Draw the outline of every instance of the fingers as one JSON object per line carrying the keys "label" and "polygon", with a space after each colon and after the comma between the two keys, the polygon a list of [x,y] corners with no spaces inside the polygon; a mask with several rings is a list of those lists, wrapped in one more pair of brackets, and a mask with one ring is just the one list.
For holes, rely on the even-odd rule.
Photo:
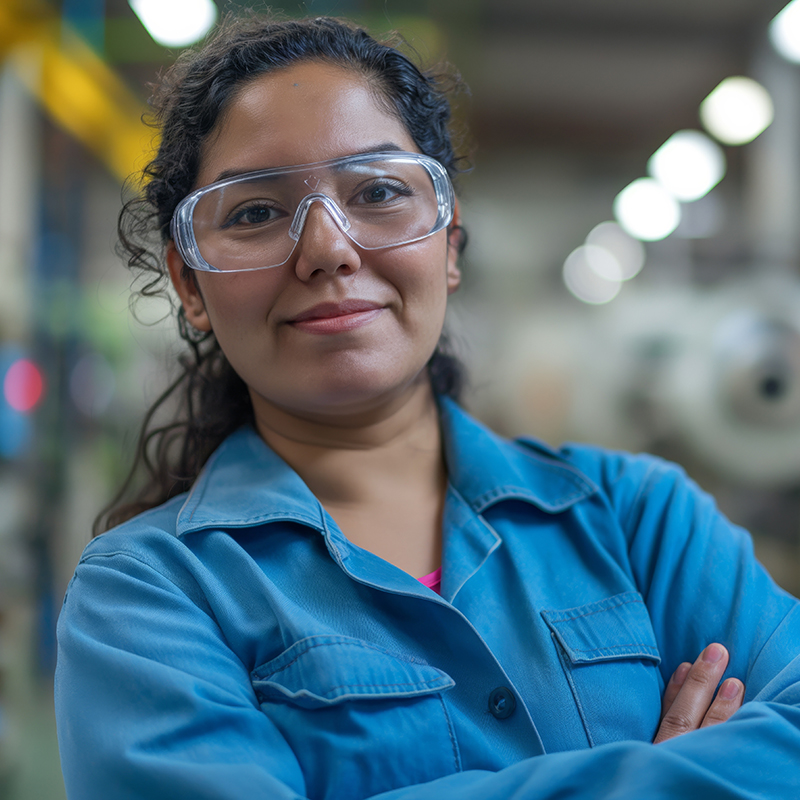
{"label": "fingers", "polygon": [[678,694],[692,665],[688,662],[683,662],[677,667],[670,680],[665,690],[662,700],[662,709],[661,718],[665,716]]}
{"label": "fingers", "polygon": [[700,727],[706,727],[727,721],[742,705],[744,693],[744,686],[738,679],[730,678],[723,683],[703,720]]}
{"label": "fingers", "polygon": [[[715,691],[728,663],[729,657],[727,649],[718,643],[712,643],[705,648],[698,658],[685,673],[682,681],[675,687],[670,685],[678,682],[683,665],[678,669],[668,685],[664,704],[665,712],[653,743],[658,743],[701,727],[713,706],[713,713],[708,725],[723,721],[731,715],[724,716],[737,701],[736,696],[720,698],[720,702],[715,705]],[[667,692],[674,696],[667,705]]]}

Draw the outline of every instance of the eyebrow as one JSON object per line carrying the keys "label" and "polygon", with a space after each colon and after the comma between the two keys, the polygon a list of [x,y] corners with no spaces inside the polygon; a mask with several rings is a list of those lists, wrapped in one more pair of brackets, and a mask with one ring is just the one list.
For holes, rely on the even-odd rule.
{"label": "eyebrow", "polygon": [[[405,149],[393,142],[384,142],[376,145],[367,147],[353,152],[344,157],[384,152],[405,152]],[[211,183],[217,183],[224,180],[260,171],[260,169],[229,169],[221,172],[214,179]],[[298,165],[287,165],[286,168],[290,168]],[[281,169],[277,167],[274,169]]]}

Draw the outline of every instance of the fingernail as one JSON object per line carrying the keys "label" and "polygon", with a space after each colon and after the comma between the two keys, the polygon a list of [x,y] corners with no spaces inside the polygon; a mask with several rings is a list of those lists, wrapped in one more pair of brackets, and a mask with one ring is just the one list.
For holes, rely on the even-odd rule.
{"label": "fingernail", "polygon": [[672,679],[674,684],[679,686],[683,684],[691,667],[689,663],[684,662],[678,666],[673,674]]}
{"label": "fingernail", "polygon": [[724,650],[719,644],[711,644],[703,651],[702,658],[703,662],[712,664],[718,662],[723,656]]}
{"label": "fingernail", "polygon": [[723,684],[720,690],[720,696],[726,700],[731,700],[736,698],[740,692],[740,684],[735,679],[728,679]]}

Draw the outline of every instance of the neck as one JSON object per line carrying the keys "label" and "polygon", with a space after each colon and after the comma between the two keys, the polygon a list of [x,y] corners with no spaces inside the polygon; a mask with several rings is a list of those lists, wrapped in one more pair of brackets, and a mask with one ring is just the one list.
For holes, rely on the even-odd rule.
{"label": "neck", "polygon": [[418,576],[439,567],[441,555],[441,522],[447,479],[437,407],[429,381],[411,388],[404,401],[356,418],[337,418],[333,421],[300,419],[275,408],[257,416],[257,428],[262,437],[301,477],[351,541]]}
{"label": "neck", "polygon": [[[443,465],[438,412],[430,384],[426,381],[409,387],[404,396],[378,408],[354,415],[340,415],[327,419],[319,417],[299,417],[277,407],[259,408],[256,417],[256,426],[260,435],[273,450],[292,466],[321,500],[330,495],[341,498],[357,495],[358,464],[372,463],[383,458],[392,459],[385,466],[395,472],[421,459],[432,460]],[[343,460],[356,469],[356,473],[340,473],[338,468]]]}

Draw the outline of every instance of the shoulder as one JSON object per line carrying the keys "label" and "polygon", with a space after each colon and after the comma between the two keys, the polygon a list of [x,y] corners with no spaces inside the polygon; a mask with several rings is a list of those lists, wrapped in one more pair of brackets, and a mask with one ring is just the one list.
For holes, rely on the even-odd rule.
{"label": "shoulder", "polygon": [[192,598],[196,605],[205,606],[204,592],[200,590],[198,578],[203,569],[202,559],[177,535],[176,522],[187,495],[179,495],[163,504],[140,514],[93,539],[85,548],[77,565],[65,596],[65,609],[69,600],[93,598],[92,603],[111,602],[113,598],[136,597],[139,593],[156,590]]}
{"label": "shoulder", "polygon": [[181,494],[156,507],[143,512],[97,536],[84,549],[79,564],[95,558],[107,558],[120,553],[135,558],[148,559],[155,547],[173,547],[177,539],[177,521],[181,510],[186,501],[187,495]]}
{"label": "shoulder", "polygon": [[571,468],[615,504],[633,505],[655,495],[665,497],[675,492],[683,491],[700,496],[706,496],[679,465],[648,453],[633,453],[610,449],[590,444],[568,442],[556,448],[530,437],[522,437],[513,441],[515,445],[526,449],[539,458]]}

